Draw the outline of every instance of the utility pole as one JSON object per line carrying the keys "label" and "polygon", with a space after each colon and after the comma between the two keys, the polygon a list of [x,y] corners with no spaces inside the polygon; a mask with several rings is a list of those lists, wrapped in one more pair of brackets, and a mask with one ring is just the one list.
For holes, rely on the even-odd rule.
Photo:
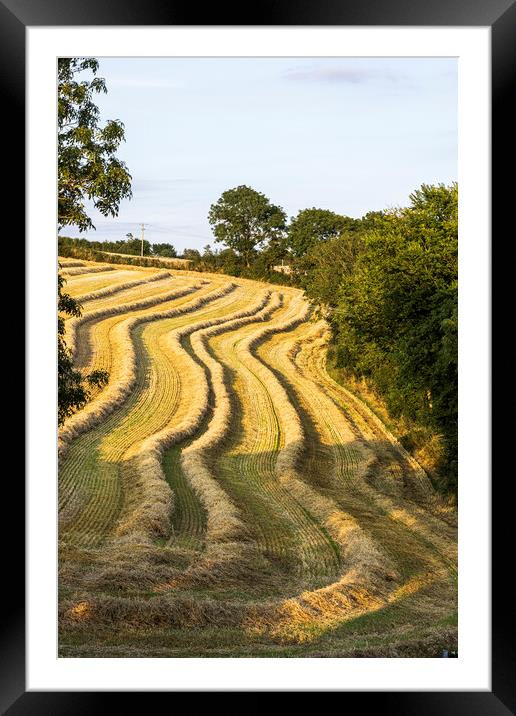
{"label": "utility pole", "polygon": [[143,258],[144,244],[144,223],[142,223],[141,226],[141,255]]}

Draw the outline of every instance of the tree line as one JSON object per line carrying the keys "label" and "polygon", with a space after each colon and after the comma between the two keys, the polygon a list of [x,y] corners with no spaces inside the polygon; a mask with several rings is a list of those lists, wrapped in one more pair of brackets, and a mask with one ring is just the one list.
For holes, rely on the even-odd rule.
{"label": "tree line", "polygon": [[83,250],[88,257],[88,252],[102,252],[119,253],[124,255],[153,257],[176,258],[177,254],[176,250],[172,244],[168,243],[151,243],[145,239],[143,241],[129,233],[125,235],[127,238],[114,241],[93,241],[80,238],[74,238],[63,236],[58,236],[58,246],[60,255],[65,256],[69,253],[75,253],[77,257],[79,251]]}

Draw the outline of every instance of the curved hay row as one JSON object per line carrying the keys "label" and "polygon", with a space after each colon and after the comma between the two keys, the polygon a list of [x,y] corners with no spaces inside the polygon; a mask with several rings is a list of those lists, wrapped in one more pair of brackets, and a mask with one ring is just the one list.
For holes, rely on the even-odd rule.
{"label": "curved hay row", "polygon": [[[186,286],[192,286],[194,282],[190,280],[174,280],[169,274],[159,276],[159,282],[151,276],[137,281],[125,282],[107,286],[102,289],[86,294],[87,301],[83,303],[83,297],[79,295],[74,297],[80,304],[82,310],[79,318],[68,315],[63,315],[66,333],[65,338],[72,348],[77,342],[74,326],[79,327],[88,322],[88,315],[93,314],[95,320],[95,313],[100,310],[104,311],[114,306],[121,307],[126,304],[140,300]],[[77,355],[74,360],[77,364]]]}
{"label": "curved hay row", "polygon": [[312,354],[308,363],[317,369],[318,376],[322,377],[324,385],[333,390],[333,394],[340,394],[341,399],[345,397],[347,404],[363,418],[366,417],[375,434],[390,443],[395,449],[406,465],[410,467],[410,476],[418,493],[422,496],[434,492],[427,474],[419,464],[392,434],[373,411],[343,386],[336,383],[326,371],[326,350],[330,335],[328,327],[323,321],[317,324],[320,335],[314,346],[317,351],[317,361]]}
{"label": "curved hay row", "polygon": [[[280,607],[254,611],[246,623],[251,632],[270,635],[285,640],[303,641],[338,625],[350,618],[413,594],[438,581],[441,586],[434,597],[438,611],[444,594],[454,589],[453,569],[451,581],[446,555],[443,564],[429,542],[415,534],[413,539],[406,530],[414,524],[400,525],[393,514],[385,514],[371,490],[358,480],[350,493],[349,487],[342,491],[339,502],[363,519],[392,554],[406,553],[409,563],[419,562],[422,571],[394,590],[395,584],[386,589],[385,578],[390,582],[395,578],[389,568],[389,561],[384,556],[380,557],[370,540],[365,539],[358,522],[351,538],[347,537],[347,557],[352,570],[334,584],[314,592],[306,592],[294,599],[287,600]],[[349,438],[349,429],[343,414],[319,388],[317,383],[304,377],[297,364],[289,367],[286,359],[298,357],[299,353],[288,346],[280,346],[287,355],[280,356],[277,350],[270,356],[274,363],[295,387],[299,397],[334,451],[337,465],[340,460],[339,452]],[[309,335],[296,342],[309,346]],[[338,488],[339,470],[335,470],[333,480]],[[370,509],[374,509],[374,520],[367,519]],[[428,606],[429,598],[427,593],[421,601]],[[314,362],[308,359],[307,364],[312,366]],[[363,492],[367,499],[360,499]]]}
{"label": "curved hay row", "polygon": [[[162,374],[165,358],[160,354],[152,354],[152,363],[141,336],[142,330],[137,328],[132,335],[138,371],[137,378],[128,401],[97,429],[85,435],[68,453],[65,467],[62,471],[63,495],[66,482],[72,482],[75,491],[83,495],[94,495],[95,499],[85,500],[81,510],[74,515],[73,522],[60,520],[64,537],[82,545],[92,545],[99,542],[106,533],[110,532],[126,501],[133,498],[132,492],[127,493],[127,484],[134,485],[138,477],[131,474],[135,470],[132,461],[123,459],[127,448],[132,443],[134,430],[142,431],[143,427],[138,424],[137,417],[146,412],[150,421],[158,425],[162,423],[161,413],[167,414],[174,411],[178,398],[179,386],[175,376],[160,385],[158,404],[149,408],[148,401],[144,401],[149,391],[156,397],[156,376]],[[92,477],[85,475],[83,465],[91,454],[97,456],[92,465]],[[100,492],[103,499],[96,498]],[[76,446],[82,449],[77,453]]]}
{"label": "curved hay row", "polygon": [[[356,509],[348,510],[353,501],[349,496],[349,482],[357,462],[350,456],[345,444],[349,437],[346,427],[342,436],[334,428],[331,407],[318,400],[317,387],[301,377],[289,360],[292,350],[299,342],[308,340],[306,334],[312,327],[304,324],[299,331],[285,340],[275,341],[273,345],[265,344],[260,351],[260,359],[274,366],[282,381],[295,391],[296,397],[310,414],[317,431],[309,430],[306,442],[308,452],[315,449],[319,461],[321,447],[326,446],[333,456],[332,464],[317,464],[315,469],[324,471],[323,484],[339,484],[344,473],[346,479],[345,500],[338,500],[336,491],[309,486],[297,479],[292,486],[296,493],[318,516],[340,547],[343,558],[341,576],[336,582],[320,589],[305,592],[281,603],[270,604],[252,610],[244,625],[252,634],[265,634],[283,640],[304,641],[349,618],[379,607],[384,604],[396,586],[397,573],[394,566],[378,542],[373,541],[356,518]],[[317,460],[299,464],[295,479],[304,474],[304,480],[319,482],[315,474],[309,472]]]}
{"label": "curved hay row", "polygon": [[[240,362],[235,346],[256,332],[256,327],[252,326],[247,330],[225,335],[212,346],[219,360],[229,368],[235,376],[233,390],[236,395],[233,433],[239,437],[219,458],[217,465],[219,478],[245,514],[247,523],[252,525],[256,542],[265,556],[287,569],[292,569],[299,560],[298,554],[305,554],[305,543],[294,544],[300,517],[302,522],[304,515],[296,515],[296,508],[277,485],[274,468],[277,453],[283,440],[280,424],[273,402],[266,387],[253,372]],[[284,308],[278,312],[269,325],[284,324],[286,316],[292,315],[290,296],[286,295]]]}
{"label": "curved hay row", "polygon": [[[298,345],[311,345],[313,325],[304,324],[286,340],[266,344],[259,349],[258,356],[275,374],[286,390],[292,390],[305,422],[310,415],[311,421],[307,427],[310,437],[310,448],[318,452],[331,453],[333,466],[329,475],[316,482],[316,486],[322,485],[326,488],[331,485],[339,484],[344,495],[348,496],[363,474],[365,467],[369,462],[369,451],[365,450],[348,425],[345,416],[330,402],[323,400],[328,397],[323,394],[314,381],[306,377],[294,362],[294,357],[299,355]],[[310,472],[305,470],[307,479],[312,482]]]}
{"label": "curved hay row", "polygon": [[[335,513],[334,505],[323,503],[297,475],[297,466],[305,448],[305,436],[299,416],[284,388],[269,368],[253,354],[253,349],[270,336],[291,330],[306,320],[309,314],[309,306],[300,295],[292,300],[290,314],[283,321],[255,333],[239,343],[237,350],[238,359],[266,386],[278,418],[284,438],[284,443],[277,455],[275,471],[281,485],[301,508],[300,514],[298,518],[299,532],[297,536],[298,549],[304,542],[310,546],[306,551],[304,568],[308,574],[317,574],[320,570],[332,574],[339,565],[340,557],[333,541],[328,535],[336,532],[334,515],[331,521],[327,515]],[[322,524],[326,530],[320,529]],[[288,502],[282,501],[287,506]]]}
{"label": "curved hay row", "polygon": [[[303,352],[299,353],[295,359],[302,369],[310,374],[315,382],[330,397],[340,410],[345,406],[349,419],[355,421],[361,432],[368,435],[368,440],[374,443],[383,442],[390,446],[392,455],[397,459],[397,467],[398,473],[394,473],[395,481],[387,494],[368,479],[362,483],[362,490],[370,490],[371,495],[376,495],[376,501],[382,508],[402,521],[413,530],[418,530],[427,541],[436,545],[439,550],[449,555],[450,544],[455,550],[456,538],[456,514],[443,501],[433,488],[425,472],[415,460],[407,452],[374,413],[348,390],[336,383],[326,371],[326,352],[328,337],[327,326],[323,325],[323,331],[313,342],[310,352],[303,358]],[[370,469],[376,473],[381,472],[382,467],[373,462]],[[401,489],[396,489],[396,483],[400,482],[399,473],[404,484]],[[384,479],[379,481],[382,486],[390,487],[389,482]],[[393,474],[393,463],[389,462],[389,472]],[[405,497],[407,487],[411,500]],[[441,533],[445,535],[444,542],[440,537]],[[455,562],[455,556],[450,557]]]}
{"label": "curved hay row", "polygon": [[[274,293],[269,304],[257,312],[248,312],[241,317],[222,325],[216,325],[194,333],[191,337],[191,345],[196,355],[207,368],[210,378],[214,402],[213,415],[205,432],[197,439],[182,451],[181,466],[186,477],[202,501],[208,514],[207,529],[207,541],[212,542],[230,542],[239,539],[246,534],[246,529],[238,510],[225,492],[221,489],[213,475],[209,464],[211,451],[220,444],[226,436],[231,418],[231,402],[227,386],[227,378],[223,367],[212,355],[207,346],[209,338],[224,332],[237,329],[249,323],[267,319],[281,304],[281,295]],[[266,301],[265,295],[260,301]]]}
{"label": "curved hay row", "polygon": [[[256,332],[256,325],[234,332],[226,331],[220,339],[209,343],[216,356],[236,378],[232,388],[238,396],[232,415],[231,435],[237,435],[217,458],[215,475],[241,511],[253,533],[255,554],[248,550],[244,559],[242,548],[220,554],[219,565],[210,560],[211,572],[203,577],[208,580],[217,567],[223,579],[235,579],[235,569],[247,569],[255,587],[262,578],[248,561],[246,568],[242,560],[250,559],[256,565],[256,554],[263,553],[276,564],[281,563],[286,574],[291,573],[297,564],[302,573],[308,573],[302,562],[311,563],[314,573],[335,573],[336,555],[328,539],[306,512],[277,481],[274,469],[277,453],[282,443],[281,422],[265,383],[238,360],[235,345]],[[280,329],[297,314],[297,304],[292,305],[287,298],[286,308],[270,323]]]}
{"label": "curved hay row", "polygon": [[80,294],[75,297],[81,304],[92,301],[96,301],[103,298],[110,296],[140,285],[171,278],[171,274],[165,270],[136,280],[109,286],[102,289],[84,294]]}
{"label": "curved hay row", "polygon": [[[143,439],[167,424],[170,416],[177,408],[179,397],[179,376],[168,352],[159,350],[159,331],[166,333],[171,325],[182,325],[190,320],[190,313],[178,312],[177,316],[147,323],[144,331],[138,329],[133,335],[137,369],[135,382],[127,402],[94,429],[83,436],[73,444],[60,470],[60,521],[62,538],[75,544],[90,545],[98,544],[113,527],[116,516],[123,506],[122,499],[125,492],[124,505],[138,500],[138,475],[135,471],[133,454]],[[231,308],[238,292],[230,292],[217,300],[198,308],[199,313],[209,316]],[[103,497],[100,501],[95,498],[100,491]]]}
{"label": "curved hay row", "polygon": [[66,342],[74,357],[76,352],[76,335],[79,328],[86,323],[92,323],[106,317],[134,312],[160,304],[175,300],[196,291],[205,283],[201,281],[195,284],[173,291],[160,293],[131,303],[116,304],[83,313],[80,317],[70,319],[66,325]]}
{"label": "curved hay row", "polygon": [[149,301],[155,299],[161,302],[160,297],[164,297],[172,291],[188,288],[195,286],[210,285],[210,282],[197,281],[176,279],[169,276],[168,278],[158,282],[147,282],[131,287],[113,295],[104,297],[87,303],[83,315],[95,314],[99,310],[105,311],[109,310],[113,307],[126,306],[142,301]]}
{"label": "curved hay row", "polygon": [[97,399],[86,405],[84,409],[70,417],[66,422],[58,437],[58,457],[61,459],[68,444],[73,438],[97,424],[124,402],[133,387],[136,377],[135,355],[131,337],[132,330],[141,323],[148,321],[174,317],[174,316],[195,311],[205,304],[215,300],[236,289],[236,285],[231,282],[219,289],[197,299],[194,299],[185,305],[178,308],[171,308],[165,311],[155,311],[127,319],[115,327],[114,332],[116,341],[122,349],[123,360],[115,366],[114,375],[106,389],[101,393]]}
{"label": "curved hay row", "polygon": [[[131,408],[105,438],[102,453],[105,458],[118,463],[124,488],[125,499],[119,521],[113,532],[116,541],[147,542],[156,536],[164,537],[169,535],[169,518],[171,510],[169,486],[160,476],[156,479],[140,461],[142,447],[150,437],[161,434],[171,421],[176,425],[190,406],[184,395],[183,383],[188,375],[183,362],[178,362],[166,339],[170,330],[171,319],[149,323],[137,342],[144,352],[138,366],[147,373],[145,384],[132,394],[133,402]],[[235,291],[213,303],[204,312],[206,316],[233,311],[234,304],[241,302],[240,291]]]}
{"label": "curved hay row", "polygon": [[69,259],[64,257],[58,257],[58,264],[59,268],[68,269],[66,268],[81,267],[88,266],[87,262],[80,260],[73,259]]}
{"label": "curved hay row", "polygon": [[[367,463],[372,464],[375,469],[382,469],[381,465],[377,466],[373,463],[375,446],[378,442],[378,434],[367,438],[363,449],[371,454],[368,461],[366,457],[361,479],[353,483],[353,487],[373,505],[380,521],[385,514],[393,530],[397,523],[416,536],[422,546],[419,551],[426,551],[428,559],[434,565],[440,561],[453,571],[456,558],[456,538],[454,528],[443,524],[434,516],[414,503],[400,497],[396,498],[382,493],[371,487],[366,479]],[[343,444],[352,439],[349,425],[350,417],[344,413],[341,407],[325,389],[331,380],[324,368],[325,342],[316,336],[308,349],[293,353],[293,359],[298,370],[309,379],[313,388],[311,394],[318,393],[319,411],[324,411],[324,416],[332,416],[332,429],[336,431],[336,445]],[[362,402],[355,398],[351,418],[361,409]],[[382,424],[380,435],[383,441],[388,431]],[[430,485],[428,489],[430,496],[433,492]],[[346,399],[346,409],[350,404]]]}
{"label": "curved hay row", "polygon": [[[181,544],[199,549],[203,546],[207,524],[207,512],[197,493],[192,488],[181,468],[180,460],[181,452],[194,437],[196,432],[202,428],[202,423],[207,420],[210,410],[212,391],[206,368],[193,353],[188,337],[200,326],[197,322],[194,326],[185,327],[185,331],[173,331],[167,338],[167,343],[172,353],[171,359],[176,369],[181,375],[184,386],[184,399],[175,416],[179,426],[187,419],[192,419],[197,416],[198,425],[194,430],[192,425],[192,437],[187,436],[165,451],[163,458],[163,468],[166,478],[174,493],[175,501],[172,517],[173,523],[173,533],[167,543],[175,548]],[[267,302],[266,296],[250,309],[249,303],[256,295],[256,290],[252,291],[244,284],[242,289],[244,293],[243,306],[248,306],[239,315],[248,314],[265,306]],[[239,316],[235,312],[225,320]]]}
{"label": "curved hay row", "polygon": [[[181,340],[188,336],[208,328],[217,327],[220,331],[252,316],[255,321],[262,316],[269,299],[269,295],[264,295],[247,308],[226,316],[209,319],[176,329],[168,337],[169,348],[173,353],[180,354],[189,361],[189,384],[196,386],[189,397],[188,411],[182,419],[178,419],[177,411],[171,412],[168,424],[162,429],[151,434],[139,444],[134,440],[132,450],[125,454],[128,458],[134,456],[132,463],[136,482],[131,485],[130,495],[134,496],[123,515],[114,533],[125,541],[149,541],[158,536],[166,537],[170,534],[170,491],[161,465],[164,452],[169,447],[191,437],[199,427],[208,410],[208,398],[210,390],[204,370],[181,346]],[[210,513],[213,509],[213,504],[205,505],[208,513],[208,525],[210,525]],[[152,358],[156,361],[156,350]]]}
{"label": "curved hay row", "polygon": [[100,265],[94,266],[83,264],[84,265],[69,268],[65,268],[61,271],[62,275],[67,276],[74,276],[86,274],[103,273],[101,272],[113,271],[115,270],[113,266]]}
{"label": "curved hay row", "polygon": [[[154,311],[153,307],[126,314],[117,314],[102,318],[98,321],[86,322],[79,328],[76,339],[75,365],[86,374],[92,370],[106,370],[110,375],[114,367],[121,358],[119,348],[115,339],[115,328],[129,316],[145,315]],[[163,311],[171,307],[177,307],[188,304],[192,295],[188,293],[180,298],[160,304],[159,309]],[[198,298],[211,294],[216,287],[207,283],[201,286],[195,293]],[[191,282],[179,280],[173,284],[178,288],[184,286],[191,286]],[[92,395],[95,397],[95,390]]]}
{"label": "curved hay row", "polygon": [[65,281],[64,291],[69,294],[74,298],[82,294],[117,285],[132,280],[137,276],[143,276],[143,272],[128,269],[128,268],[105,273],[63,277]]}

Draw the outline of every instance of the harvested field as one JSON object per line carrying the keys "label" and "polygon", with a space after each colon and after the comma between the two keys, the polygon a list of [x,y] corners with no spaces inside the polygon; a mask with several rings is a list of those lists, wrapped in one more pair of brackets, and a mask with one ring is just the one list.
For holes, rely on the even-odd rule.
{"label": "harvested field", "polygon": [[457,648],[457,514],[435,493],[424,471],[362,402],[327,375],[325,364],[329,330],[325,322],[315,318],[301,291],[217,274],[117,266],[62,261],[66,290],[83,302],[83,316],[67,320],[67,337],[80,370],[107,369],[109,384],[93,393],[88,404],[65,422],[59,434],[59,650],[62,657],[440,657],[443,648]]}

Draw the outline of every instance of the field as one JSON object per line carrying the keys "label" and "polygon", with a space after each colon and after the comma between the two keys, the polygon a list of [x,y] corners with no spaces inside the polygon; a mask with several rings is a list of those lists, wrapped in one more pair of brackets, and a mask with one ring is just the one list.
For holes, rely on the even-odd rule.
{"label": "field", "polygon": [[66,421],[59,433],[59,654],[65,657],[440,657],[443,649],[457,649],[457,513],[434,490],[424,471],[364,403],[328,375],[325,365],[330,330],[323,320],[317,319],[301,291],[222,275],[61,260],[66,291],[82,302],[83,316],[66,320],[66,339],[81,370],[105,369],[110,373],[108,385],[92,394],[90,403]]}

